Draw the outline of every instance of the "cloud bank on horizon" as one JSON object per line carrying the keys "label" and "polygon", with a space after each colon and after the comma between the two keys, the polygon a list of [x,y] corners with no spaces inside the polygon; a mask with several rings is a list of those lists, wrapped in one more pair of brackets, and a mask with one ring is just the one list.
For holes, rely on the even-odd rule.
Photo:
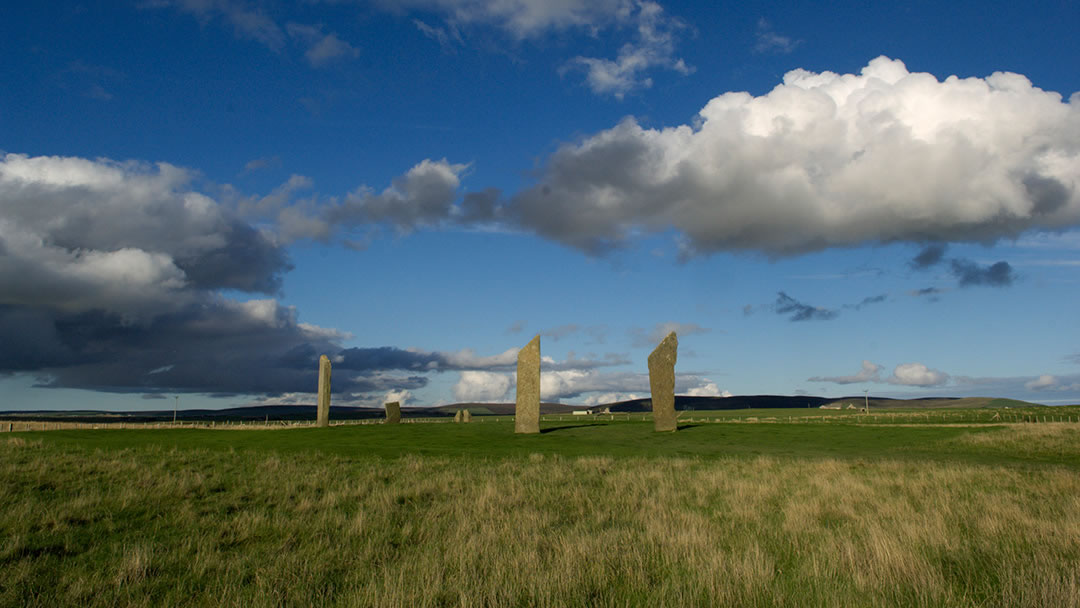
{"label": "cloud bank on horizon", "polygon": [[[1015,238],[1031,230],[1063,230],[1080,224],[1080,98],[1037,89],[1023,75],[1000,72],[985,77],[945,78],[909,72],[900,60],[878,57],[855,75],[793,70],[768,94],[725,93],[710,100],[690,124],[649,129],[630,117],[605,130],[562,145],[544,161],[534,184],[508,196],[494,189],[461,191],[470,164],[423,158],[380,192],[365,185],[338,196],[300,196],[312,187],[311,179],[297,175],[267,196],[245,195],[228,186],[201,183],[196,169],[168,164],[8,153],[0,157],[0,336],[5,345],[0,373],[34,373],[42,386],[125,392],[179,391],[281,397],[307,391],[318,353],[335,352],[335,391],[357,398],[422,388],[432,373],[462,371],[452,393],[462,400],[503,399],[511,389],[511,351],[491,356],[392,348],[342,348],[346,333],[299,322],[297,311],[274,300],[290,266],[287,245],[300,239],[353,243],[387,227],[397,234],[462,226],[492,226],[531,233],[594,256],[630,246],[642,235],[676,232],[684,257],[745,250],[774,258],[871,243],[912,242],[928,246],[912,264],[926,269],[944,261],[945,244]],[[646,85],[644,70],[659,66],[681,70],[671,41],[679,27],[649,2],[568,3],[545,9],[540,3],[418,0],[406,4],[443,14],[448,28],[490,22],[525,40],[543,29],[635,23],[640,37],[615,60],[577,61],[594,91],[616,95]],[[599,371],[626,358],[615,356],[549,363],[541,384],[544,398],[624,396],[647,390],[640,375]],[[304,42],[312,66],[351,54],[323,30],[251,18],[231,3],[158,2],[228,17],[240,33],[274,48],[293,38]],[[961,258],[948,262],[960,285],[1008,285],[1013,269],[1004,261],[984,268]],[[919,363],[899,364],[885,383],[919,387],[944,386],[951,376]],[[795,320],[832,318],[836,311],[810,306],[781,292],[774,308]],[[880,380],[881,367],[867,362],[855,376],[810,378],[838,384]],[[715,382],[690,374],[680,379],[680,391],[721,394]],[[1032,381],[1034,389],[1068,386],[1071,380],[1049,376]],[[698,334],[709,330],[693,324],[675,325]],[[242,301],[229,292],[269,297]]]}

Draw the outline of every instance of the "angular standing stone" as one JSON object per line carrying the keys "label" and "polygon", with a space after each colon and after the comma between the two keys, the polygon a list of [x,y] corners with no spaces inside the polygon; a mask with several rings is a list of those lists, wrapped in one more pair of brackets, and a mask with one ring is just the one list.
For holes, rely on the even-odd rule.
{"label": "angular standing stone", "polygon": [[674,398],[675,376],[674,369],[677,357],[678,340],[675,332],[671,332],[656,348],[648,357],[648,363],[655,431],[676,431],[677,425],[674,404]]}
{"label": "angular standing stone", "polygon": [[400,402],[394,401],[396,402],[389,402],[385,403],[386,419],[386,424],[399,424],[401,416],[400,411]]}
{"label": "angular standing stone", "polygon": [[515,433],[539,433],[540,387],[540,336],[537,335],[518,353],[515,421]]}
{"label": "angular standing stone", "polygon": [[463,423],[467,423],[471,422],[472,417],[470,412],[468,409],[464,409],[462,413],[462,421]]}
{"label": "angular standing stone", "polygon": [[457,410],[454,417],[454,422],[457,423],[461,423],[463,419],[463,414],[462,410]]}
{"label": "angular standing stone", "polygon": [[319,362],[317,421],[317,427],[325,427],[329,426],[329,411],[331,399],[331,364],[329,358],[325,355],[321,355]]}

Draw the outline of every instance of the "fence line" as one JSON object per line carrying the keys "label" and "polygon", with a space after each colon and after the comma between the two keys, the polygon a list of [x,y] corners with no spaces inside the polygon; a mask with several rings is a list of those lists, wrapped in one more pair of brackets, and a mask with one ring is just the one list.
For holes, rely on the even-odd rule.
{"label": "fence line", "polygon": [[[1075,413],[1061,414],[1021,412],[1006,412],[999,410],[988,410],[980,412],[924,412],[843,413],[830,415],[787,416],[747,416],[733,415],[694,416],[692,410],[681,411],[678,421],[685,424],[771,424],[775,423],[818,424],[996,424],[1080,423],[1080,416]],[[26,432],[30,431],[123,429],[130,430],[165,429],[274,429],[315,427],[316,420],[266,420],[146,422],[74,422],[31,420],[0,421],[0,432]],[[581,415],[550,414],[541,416],[543,422],[648,422],[653,418],[649,412]],[[441,417],[401,418],[402,424],[449,424],[455,422],[451,416]],[[331,426],[384,424],[382,418],[331,421]],[[513,420],[513,415],[476,416],[470,424]]]}

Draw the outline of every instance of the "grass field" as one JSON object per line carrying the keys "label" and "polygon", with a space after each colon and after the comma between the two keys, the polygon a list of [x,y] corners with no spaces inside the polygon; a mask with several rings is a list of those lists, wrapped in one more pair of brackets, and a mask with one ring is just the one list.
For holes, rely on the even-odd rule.
{"label": "grass field", "polygon": [[468,606],[1080,606],[1080,423],[938,425],[820,421],[745,423],[685,423],[676,434],[655,434],[647,422],[548,421],[539,436],[514,436],[511,423],[370,425],[254,431],[196,429],[67,431],[0,434],[0,605]]}

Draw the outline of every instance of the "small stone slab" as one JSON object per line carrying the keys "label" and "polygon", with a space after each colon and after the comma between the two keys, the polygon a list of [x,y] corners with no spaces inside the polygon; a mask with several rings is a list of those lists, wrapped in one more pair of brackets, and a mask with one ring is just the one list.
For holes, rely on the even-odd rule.
{"label": "small stone slab", "polygon": [[517,372],[515,420],[515,433],[539,433],[540,391],[540,336],[536,335],[518,354]]}
{"label": "small stone slab", "polygon": [[674,405],[675,374],[674,369],[676,363],[678,342],[676,332],[670,332],[648,357],[648,363],[655,431],[661,432],[668,431],[675,431],[677,427],[676,415]]}
{"label": "small stone slab", "polygon": [[318,427],[329,427],[329,412],[331,400],[331,363],[329,359],[326,355],[321,355],[319,361],[317,424]]}
{"label": "small stone slab", "polygon": [[386,420],[385,421],[386,424],[399,424],[401,416],[400,407],[400,402],[394,401],[396,402],[389,402],[385,403]]}

